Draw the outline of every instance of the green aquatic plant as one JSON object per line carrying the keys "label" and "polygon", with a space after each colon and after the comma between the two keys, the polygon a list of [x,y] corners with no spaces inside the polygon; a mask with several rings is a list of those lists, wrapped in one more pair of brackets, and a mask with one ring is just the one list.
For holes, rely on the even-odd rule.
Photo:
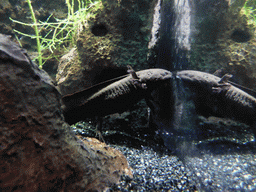
{"label": "green aquatic plant", "polygon": [[32,5],[30,0],[27,0],[27,2],[29,6],[32,17],[32,19],[35,25],[34,24],[34,29],[36,36],[37,47],[38,53],[38,58],[39,66],[42,66],[42,55],[40,43],[39,33],[37,25],[37,21],[34,13]]}
{"label": "green aquatic plant", "polygon": [[[34,59],[37,59],[40,67],[49,59],[53,58],[57,58],[58,56],[54,50],[60,50],[65,47],[70,45],[75,46],[75,40],[79,33],[83,28],[83,26],[86,26],[89,19],[95,17],[97,13],[97,10],[101,9],[103,5],[102,4],[101,0],[66,0],[66,4],[68,9],[67,18],[63,19],[59,19],[55,18],[56,22],[49,22],[52,15],[49,16],[46,21],[37,21],[30,0],[27,0],[30,10],[32,17],[33,23],[31,24],[15,20],[10,17],[11,21],[25,26],[29,26],[34,28],[35,35],[30,35],[14,29],[14,33],[15,32],[21,35],[29,37],[33,39],[36,39],[37,43],[37,48],[38,56]],[[43,57],[42,51],[43,52],[48,50],[50,52],[49,56]],[[46,35],[42,36],[41,33],[43,31],[47,31]],[[75,8],[75,4],[79,4],[77,10]]]}
{"label": "green aquatic plant", "polygon": [[254,0],[249,0],[247,1],[246,1],[242,9],[242,13],[248,18],[248,24],[253,26],[255,29],[256,25],[256,1]]}

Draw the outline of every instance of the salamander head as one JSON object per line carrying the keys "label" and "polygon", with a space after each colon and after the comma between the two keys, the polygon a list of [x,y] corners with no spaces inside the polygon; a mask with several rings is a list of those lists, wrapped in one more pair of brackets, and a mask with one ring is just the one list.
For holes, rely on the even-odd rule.
{"label": "salamander head", "polygon": [[157,68],[155,69],[149,69],[136,72],[137,75],[140,80],[140,82],[144,83],[153,82],[164,81],[172,78],[173,77],[171,72],[167,70],[161,69],[157,69]]}

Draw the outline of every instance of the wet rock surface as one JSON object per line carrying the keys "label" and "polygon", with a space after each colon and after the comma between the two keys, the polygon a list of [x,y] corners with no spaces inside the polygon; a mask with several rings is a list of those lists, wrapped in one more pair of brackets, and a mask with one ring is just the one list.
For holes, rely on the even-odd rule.
{"label": "wet rock surface", "polygon": [[[1,105],[0,116],[0,191],[13,191],[17,190],[22,191],[102,191],[119,181],[121,175],[126,173],[131,176],[129,167],[124,157],[119,152],[99,143],[89,139],[85,142],[83,142],[75,136],[68,125],[64,121],[62,114],[60,99],[60,95],[47,73],[40,69],[30,61],[25,52],[12,42],[8,37],[1,35],[0,40],[5,46],[0,46],[1,51],[0,60],[0,101]],[[13,56],[13,51],[19,51],[20,55],[16,54],[17,58]],[[23,63],[19,61],[26,58]],[[9,45],[3,43],[9,41]]]}

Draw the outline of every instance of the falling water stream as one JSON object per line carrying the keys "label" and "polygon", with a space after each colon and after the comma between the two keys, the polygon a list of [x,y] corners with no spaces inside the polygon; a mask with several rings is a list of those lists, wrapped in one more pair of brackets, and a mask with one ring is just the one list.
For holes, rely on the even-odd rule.
{"label": "falling water stream", "polygon": [[[152,120],[162,132],[163,138],[167,147],[176,153],[194,174],[197,187],[200,191],[256,191],[256,178],[255,174],[256,170],[256,156],[250,147],[249,151],[246,146],[233,146],[229,144],[214,142],[212,146],[208,145],[204,145],[198,146],[200,135],[199,136],[197,117],[194,104],[191,98],[191,94],[185,87],[180,79],[174,75],[174,79],[170,82],[172,89],[159,90],[159,95],[166,94],[165,98],[156,97],[160,104],[155,111],[155,119]],[[149,50],[154,48],[156,57],[155,64],[156,67],[174,71],[190,69],[189,59],[191,51],[191,42],[196,33],[195,18],[196,11],[200,12],[200,14],[206,17],[207,9],[215,9],[214,5],[219,5],[211,0],[206,1],[186,0],[158,0],[155,9],[154,22],[152,30],[152,38],[149,44]],[[202,2],[210,7],[198,6]],[[170,111],[168,116],[165,112]]]}
{"label": "falling water stream", "polygon": [[185,1],[176,0],[172,1],[168,0],[164,0],[161,5],[160,18],[161,20],[159,32],[159,48],[157,66],[158,67],[164,68],[172,71],[177,70],[186,69],[190,66],[188,66],[187,54],[190,50],[191,46],[190,44],[191,32],[190,28],[192,16],[191,11],[190,5],[189,1]]}

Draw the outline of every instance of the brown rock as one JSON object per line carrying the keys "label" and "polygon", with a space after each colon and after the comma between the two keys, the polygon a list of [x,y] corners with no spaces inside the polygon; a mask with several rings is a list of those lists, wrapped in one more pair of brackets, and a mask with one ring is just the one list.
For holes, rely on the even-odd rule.
{"label": "brown rock", "polygon": [[[78,37],[76,40],[76,50],[72,50],[68,55],[62,58],[58,67],[57,81],[63,95],[71,94],[82,90],[100,82],[126,74],[126,65],[133,65],[136,70],[150,68],[147,64],[148,40],[150,37],[150,28],[151,28],[155,1],[151,0],[146,0],[136,1],[130,0],[126,1],[112,0],[107,0],[102,3],[98,10],[94,12],[83,27],[83,30],[78,33]],[[69,56],[70,60],[65,59]]]}
{"label": "brown rock", "polygon": [[[90,147],[90,149],[98,154],[99,161],[97,162],[101,164],[98,166],[102,166],[102,164],[109,169],[110,173],[114,175],[117,174],[117,178],[119,174],[123,174],[127,175],[132,178],[133,177],[131,168],[130,168],[126,159],[122,153],[118,150],[110,147],[104,143],[95,138],[91,138],[89,137],[83,138],[82,136],[78,136],[83,142],[85,145]],[[108,161],[105,160],[108,159]]]}
{"label": "brown rock", "polygon": [[81,63],[76,48],[72,48],[68,53],[61,57],[58,67],[58,72],[56,76],[56,81],[58,82],[58,86],[60,89],[63,95],[65,95],[69,93],[74,91],[73,88],[78,91],[80,86],[81,88],[91,86],[91,82],[90,77],[87,77],[88,81],[84,80],[83,76]]}
{"label": "brown rock", "polygon": [[[104,152],[100,149],[94,150],[94,144],[89,142],[83,143],[74,134],[69,127],[63,120],[60,99],[60,94],[52,83],[48,75],[30,61],[19,62],[19,55],[17,59],[11,55],[13,48],[17,51],[19,48],[10,41],[8,45],[0,46],[0,100],[1,104],[0,119],[0,191],[102,191],[114,183],[118,182],[121,174],[126,173],[130,174],[128,166],[123,157],[112,151],[106,145]],[[3,42],[8,41],[5,36],[0,35],[0,44],[3,45]],[[113,167],[108,165],[116,159],[121,164],[113,163]],[[27,57],[26,53],[20,49],[21,56]]]}

